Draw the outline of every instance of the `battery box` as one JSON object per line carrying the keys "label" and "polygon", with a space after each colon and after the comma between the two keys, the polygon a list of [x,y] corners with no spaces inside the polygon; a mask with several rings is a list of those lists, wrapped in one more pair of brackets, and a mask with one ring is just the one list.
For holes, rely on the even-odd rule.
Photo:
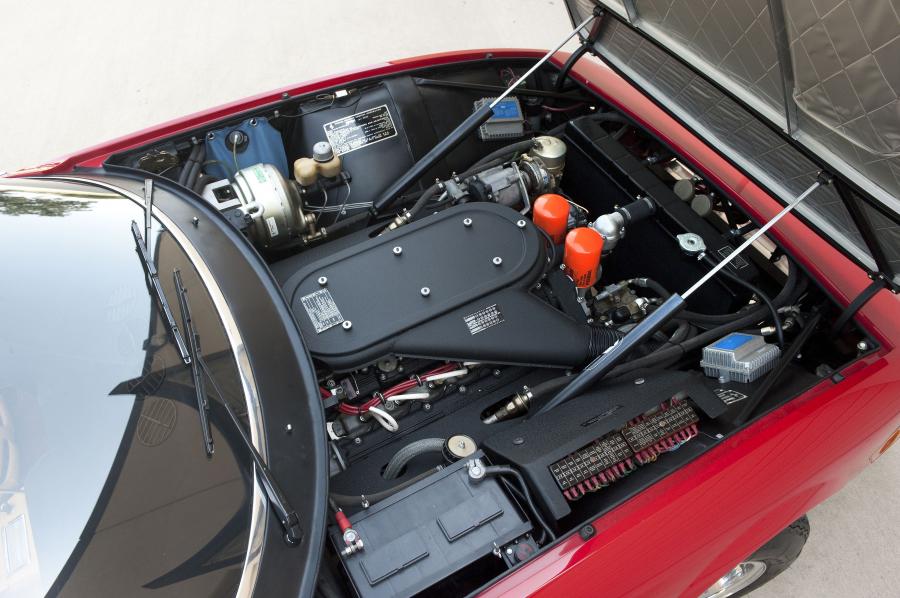
{"label": "battery box", "polygon": [[[411,596],[446,578],[473,562],[516,540],[531,530],[531,525],[503,490],[496,479],[488,477],[478,481],[470,479],[465,461],[459,461],[349,518],[352,526],[364,541],[364,549],[350,556],[342,557],[342,562],[358,593],[363,598],[382,598]],[[333,528],[329,534],[339,553],[344,546],[340,530]]]}

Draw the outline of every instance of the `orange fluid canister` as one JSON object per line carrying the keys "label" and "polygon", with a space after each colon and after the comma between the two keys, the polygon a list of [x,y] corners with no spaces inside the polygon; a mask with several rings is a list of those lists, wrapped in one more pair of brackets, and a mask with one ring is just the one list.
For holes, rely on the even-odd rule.
{"label": "orange fluid canister", "polygon": [[569,209],[569,202],[559,194],[543,194],[536,199],[533,206],[533,221],[535,225],[546,233],[553,241],[557,245],[561,244],[565,237],[568,223]]}
{"label": "orange fluid canister", "polygon": [[577,288],[586,288],[595,284],[597,280],[600,266],[600,262],[603,245],[603,237],[594,229],[587,227],[580,227],[572,230],[565,236],[565,248],[564,259],[565,271],[573,280]]}

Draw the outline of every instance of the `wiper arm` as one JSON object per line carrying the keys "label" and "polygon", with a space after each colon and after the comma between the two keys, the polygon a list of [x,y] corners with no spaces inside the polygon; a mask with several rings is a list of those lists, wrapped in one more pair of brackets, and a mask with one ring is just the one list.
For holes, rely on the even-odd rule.
{"label": "wiper arm", "polygon": [[180,271],[175,269],[173,274],[182,320],[187,338],[187,345],[190,357],[189,365],[191,370],[202,434],[204,446],[207,457],[211,457],[214,451],[214,445],[209,423],[209,403],[206,395],[202,372],[199,367],[198,362],[200,353],[199,336],[194,328],[187,296],[187,291],[183,284]]}
{"label": "wiper arm", "polygon": [[[198,396],[198,407],[201,413],[201,424],[204,428],[204,438],[207,443],[208,454],[211,454],[212,441],[209,436],[208,421],[205,413],[209,409],[201,378],[201,371],[210,382],[219,401],[223,405],[252,459],[268,501],[285,531],[284,540],[291,545],[298,544],[303,536],[298,514],[291,506],[286,496],[260,455],[236,413],[226,399],[211,371],[199,351],[199,336],[193,328],[187,296],[187,292],[182,282],[180,272],[175,269],[174,274],[175,282],[192,359],[191,365]],[[201,397],[205,407],[200,407]]]}
{"label": "wiper arm", "polygon": [[283,491],[257,450],[239,418],[225,398],[206,362],[199,354],[197,360],[201,368],[211,383],[216,394],[228,413],[231,420],[240,435],[245,446],[253,459],[260,481],[268,500],[285,531],[284,539],[287,543],[293,545],[297,544],[302,540],[303,534],[297,512],[293,509]]}
{"label": "wiper arm", "polygon": [[144,238],[141,233],[139,225],[133,220],[131,226],[133,236],[146,273],[149,277],[154,294],[160,307],[167,326],[173,338],[181,357],[185,364],[190,364],[191,360],[184,340],[176,323],[160,283],[157,270],[149,254]]}

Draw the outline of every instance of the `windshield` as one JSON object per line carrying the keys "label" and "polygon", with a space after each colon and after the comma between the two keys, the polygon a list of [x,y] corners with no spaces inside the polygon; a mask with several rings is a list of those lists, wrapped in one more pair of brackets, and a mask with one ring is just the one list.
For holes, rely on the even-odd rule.
{"label": "windshield", "polygon": [[[143,209],[120,196],[87,186],[42,181],[0,182],[0,308],[4,314],[0,334],[0,596],[63,595],[235,595],[247,553],[253,480],[245,451],[217,400],[210,396],[212,433],[216,440],[216,454],[209,460],[204,453],[192,380],[161,321],[130,232],[131,220],[143,222]],[[203,340],[202,352],[231,405],[241,415],[247,414],[239,375],[218,315],[194,267],[175,240],[156,223],[151,243],[165,293],[174,300],[172,272],[177,267],[190,290],[195,325]]]}

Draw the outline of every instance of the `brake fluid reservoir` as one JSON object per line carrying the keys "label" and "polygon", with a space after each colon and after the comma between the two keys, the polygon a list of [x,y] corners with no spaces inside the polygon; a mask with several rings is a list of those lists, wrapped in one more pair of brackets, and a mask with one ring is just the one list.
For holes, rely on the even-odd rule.
{"label": "brake fluid reservoir", "polygon": [[554,244],[559,245],[565,240],[569,214],[569,202],[559,194],[543,194],[535,200],[533,207],[533,221],[535,225],[546,233],[552,240]]}
{"label": "brake fluid reservoir", "polygon": [[599,275],[600,262],[603,246],[603,237],[594,229],[587,227],[580,227],[572,230],[565,236],[565,243],[564,264],[567,275],[571,277],[578,289],[592,287],[596,282]]}

